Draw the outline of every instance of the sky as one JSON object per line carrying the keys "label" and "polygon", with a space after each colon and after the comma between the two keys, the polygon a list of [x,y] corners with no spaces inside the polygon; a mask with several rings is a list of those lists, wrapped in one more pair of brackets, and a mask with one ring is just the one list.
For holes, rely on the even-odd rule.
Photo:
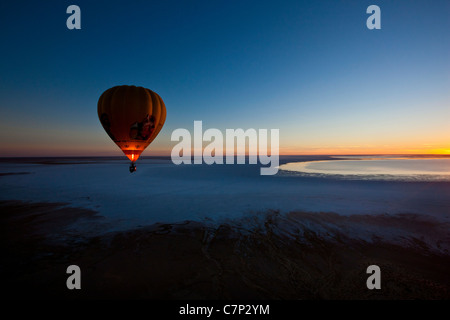
{"label": "sky", "polygon": [[[157,92],[166,103],[167,117],[163,130],[142,155],[169,155],[176,142],[171,141],[171,133],[179,127],[192,131],[194,120],[203,120],[203,128],[234,129],[280,129],[280,154],[363,154],[450,153],[450,1],[375,0],[267,1],[240,0],[126,1],[22,1],[0,2],[0,156],[91,156],[122,155],[120,151],[103,130],[97,115],[97,102],[102,92],[111,87],[124,84],[142,86]],[[68,30],[66,8],[73,3],[81,8],[81,30]],[[368,30],[366,8],[373,3],[381,8],[381,30]]]}

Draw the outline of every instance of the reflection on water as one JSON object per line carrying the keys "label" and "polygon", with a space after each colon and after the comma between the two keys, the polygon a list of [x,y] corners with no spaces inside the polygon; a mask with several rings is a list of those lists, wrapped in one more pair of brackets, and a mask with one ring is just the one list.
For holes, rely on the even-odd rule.
{"label": "reflection on water", "polygon": [[371,156],[369,157],[366,156],[362,157],[345,157],[348,160],[340,160],[344,158],[340,156],[339,160],[314,161],[304,162],[289,163],[280,166],[280,170],[295,172],[302,174],[313,175],[334,175],[343,178],[378,179],[387,180],[431,180],[435,181],[439,180],[450,181],[450,158],[423,158],[391,157],[381,156],[377,157]]}

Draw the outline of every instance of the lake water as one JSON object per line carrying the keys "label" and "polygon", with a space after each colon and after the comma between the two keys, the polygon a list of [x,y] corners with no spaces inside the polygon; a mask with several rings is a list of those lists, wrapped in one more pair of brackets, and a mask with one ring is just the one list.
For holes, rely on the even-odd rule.
{"label": "lake water", "polygon": [[343,159],[343,157],[336,157],[340,160],[313,161],[288,163],[280,166],[280,170],[295,172],[301,174],[323,176],[335,176],[339,178],[387,180],[446,181],[450,181],[450,158],[390,158],[385,156],[375,157],[369,157],[350,157]]}
{"label": "lake water", "polygon": [[[97,211],[106,227],[99,228],[89,220],[76,222],[73,227],[93,233],[128,229],[155,223],[175,223],[188,220],[216,223],[276,210],[282,214],[294,211],[309,212],[333,212],[346,215],[361,214],[395,214],[399,213],[424,214],[450,222],[450,180],[439,182],[417,181],[413,183],[400,180],[376,181],[368,179],[336,179],[331,175],[326,175],[322,178],[310,177],[298,172],[290,173],[280,170],[276,176],[261,176],[259,165],[174,165],[170,159],[148,158],[139,159],[137,172],[130,174],[128,170],[129,162],[122,158],[101,158],[0,159],[0,201],[17,200],[27,202],[39,202],[64,203],[69,206],[87,208]],[[289,162],[302,162],[308,167],[356,163],[360,165],[372,163],[357,159],[319,162],[323,160],[337,159],[329,156],[313,157],[288,157]],[[440,167],[433,160],[424,170]],[[444,170],[449,168],[447,160]],[[432,173],[443,173],[441,169]],[[355,166],[350,166],[355,174]],[[284,164],[287,159],[280,159]]]}

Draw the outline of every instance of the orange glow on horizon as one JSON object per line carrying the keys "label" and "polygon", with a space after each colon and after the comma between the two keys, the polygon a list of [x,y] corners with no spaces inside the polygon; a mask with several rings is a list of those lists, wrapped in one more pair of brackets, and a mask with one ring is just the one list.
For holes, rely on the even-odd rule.
{"label": "orange glow on horizon", "polygon": [[[281,145],[279,151],[279,156],[302,155],[407,155],[411,154],[424,155],[450,155],[450,149],[447,143],[443,145],[436,145],[412,147],[408,146],[404,147],[388,146],[383,147],[369,146],[344,146],[340,147],[326,146],[285,146]],[[87,148],[85,149],[80,147],[71,149],[62,147],[52,146],[49,147],[45,146],[30,146],[30,148],[14,148],[1,150],[0,157],[56,157],[87,156],[119,156],[124,154],[115,145],[108,148]],[[144,156],[171,156],[171,147],[160,146],[159,148],[150,148],[143,153]],[[133,162],[137,161],[141,153],[136,150],[125,150],[125,155]],[[194,155],[193,147],[190,154]],[[222,155],[226,156],[225,149]],[[249,154],[247,149],[246,155]]]}
{"label": "orange glow on horizon", "polygon": [[434,149],[436,150],[431,150],[430,154],[448,155],[450,155],[450,149]]}
{"label": "orange glow on horizon", "polygon": [[284,148],[280,147],[280,155],[387,155],[385,154],[392,155],[405,155],[409,154],[414,155],[450,155],[450,148],[441,147],[435,148],[380,148],[372,147],[374,148],[366,147],[367,148],[361,147],[357,148],[351,147],[334,148],[330,147],[318,148]]}

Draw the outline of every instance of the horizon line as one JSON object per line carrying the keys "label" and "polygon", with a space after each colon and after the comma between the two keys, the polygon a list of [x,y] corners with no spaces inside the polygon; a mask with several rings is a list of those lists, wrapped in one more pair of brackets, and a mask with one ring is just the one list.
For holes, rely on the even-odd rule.
{"label": "horizon line", "polygon": [[[450,156],[450,153],[355,153],[339,154],[329,153],[313,154],[315,153],[308,154],[304,153],[302,154],[278,154],[278,156],[343,156],[385,156],[389,155],[396,156]],[[117,155],[36,155],[0,156],[0,159],[11,158],[90,158],[94,157],[99,158],[111,158],[111,157],[128,159],[125,155],[119,155],[121,154]],[[171,158],[171,155],[141,155],[140,159],[141,158],[156,158],[160,157]],[[234,157],[243,156],[238,154],[234,154]],[[245,154],[244,157],[249,157],[249,154]],[[192,159],[197,158],[192,155],[191,157]],[[223,154],[223,158],[227,157]]]}

